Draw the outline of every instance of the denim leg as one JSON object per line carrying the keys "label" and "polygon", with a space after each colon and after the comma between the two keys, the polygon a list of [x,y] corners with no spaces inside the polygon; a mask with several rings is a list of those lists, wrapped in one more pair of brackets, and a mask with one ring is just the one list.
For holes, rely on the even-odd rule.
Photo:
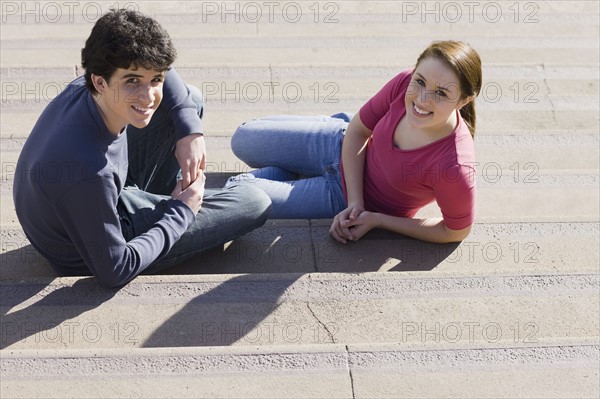
{"label": "denim leg", "polygon": [[278,167],[271,166],[265,167],[249,172],[250,176],[247,177],[251,180],[257,178],[272,181],[284,182],[285,181],[296,180],[300,178],[300,175],[297,174]]}
{"label": "denim leg", "polygon": [[310,219],[329,218],[333,217],[347,207],[339,177],[340,173],[339,166],[332,166],[321,176],[306,178],[295,180],[279,181],[255,176],[255,172],[259,175],[267,168],[263,168],[253,172],[237,176],[230,179],[227,186],[234,184],[239,184],[249,187],[258,188],[268,195],[272,202],[270,218],[277,219]]}
{"label": "denim leg", "polygon": [[263,119],[250,121],[239,127],[232,139],[232,149],[237,156],[249,165],[260,169],[231,178],[227,184],[250,184],[266,192],[272,201],[271,218],[329,218],[334,216],[346,207],[346,202],[341,185],[340,159],[343,139],[349,118],[349,114],[338,114],[333,117],[321,116],[271,116]]}
{"label": "denim leg", "polygon": [[[206,190],[201,209],[193,223],[165,256],[153,263],[144,273],[154,273],[182,262],[201,252],[235,239],[264,224],[267,218],[270,207],[270,199],[259,189],[252,187],[231,186],[225,189],[217,190]],[[171,197],[144,192],[132,186],[123,191],[119,209],[119,213],[125,212],[130,225],[123,229],[127,241],[147,231],[154,226],[164,213],[165,200]]]}
{"label": "denim leg", "polygon": [[306,176],[320,176],[327,167],[333,164],[339,163],[341,152],[341,144],[348,122],[343,119],[324,116],[309,117],[303,116],[273,116],[249,121],[241,125],[232,137],[231,144],[234,154],[248,165],[254,168],[261,168],[267,166],[276,166],[291,172]]}
{"label": "denim leg", "polygon": [[[159,107],[148,126],[143,129],[128,127],[129,164],[128,177],[126,184],[120,195],[117,208],[121,221],[123,236],[128,241],[148,231],[163,217],[167,200],[175,184],[179,166],[174,153],[176,138],[173,126],[166,112]],[[144,273],[151,273],[167,268],[183,261],[201,252],[234,239],[262,225],[266,220],[270,206],[270,200],[263,191],[251,187],[243,188],[234,186],[221,190],[206,190],[201,209],[194,222],[164,257],[155,261]],[[201,92],[192,86],[188,86],[198,107],[198,115],[202,117],[203,103]]]}

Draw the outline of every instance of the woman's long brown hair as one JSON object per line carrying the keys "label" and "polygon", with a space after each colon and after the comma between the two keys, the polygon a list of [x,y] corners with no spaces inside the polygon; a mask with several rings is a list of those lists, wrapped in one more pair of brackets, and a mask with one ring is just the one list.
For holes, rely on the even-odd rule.
{"label": "woman's long brown hair", "polygon": [[[441,60],[452,69],[459,79],[460,84],[461,100],[468,97],[476,97],[480,92],[482,85],[482,76],[481,61],[477,52],[469,45],[463,42],[457,41],[434,41],[421,54],[416,62],[417,67],[421,61],[426,58],[431,57]],[[475,100],[474,99],[460,109],[460,113],[463,119],[467,124],[471,134],[474,138],[476,126]]]}

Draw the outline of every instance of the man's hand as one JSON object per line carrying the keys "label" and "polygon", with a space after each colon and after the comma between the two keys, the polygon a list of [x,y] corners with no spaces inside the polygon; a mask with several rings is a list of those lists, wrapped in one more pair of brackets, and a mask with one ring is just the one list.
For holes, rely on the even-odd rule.
{"label": "man's hand", "polygon": [[330,235],[337,241],[345,244],[349,240],[354,240],[353,234],[349,227],[347,227],[344,223],[357,220],[362,213],[365,212],[363,205],[356,205],[350,204],[347,208],[335,216],[332,224],[329,231]]}
{"label": "man's hand", "polygon": [[186,188],[182,188],[182,180],[178,181],[176,186],[170,196],[185,203],[194,213],[198,213],[201,207],[204,193],[205,177],[204,173],[199,169],[197,178]]}
{"label": "man's hand", "polygon": [[177,141],[175,154],[182,172],[183,181],[181,181],[182,189],[186,189],[190,184],[198,179],[200,172],[205,170],[206,166],[206,148],[204,138],[202,134],[192,134],[182,138]]}

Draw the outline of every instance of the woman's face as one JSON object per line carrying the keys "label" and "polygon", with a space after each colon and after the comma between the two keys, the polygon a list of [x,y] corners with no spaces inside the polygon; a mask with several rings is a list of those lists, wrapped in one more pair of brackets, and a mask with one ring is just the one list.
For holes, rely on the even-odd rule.
{"label": "woman's face", "polygon": [[408,121],[412,127],[430,132],[434,134],[454,129],[456,122],[456,110],[468,103],[470,99],[460,99],[461,95],[459,79],[446,64],[434,57],[422,59],[414,71],[405,97],[406,115]]}

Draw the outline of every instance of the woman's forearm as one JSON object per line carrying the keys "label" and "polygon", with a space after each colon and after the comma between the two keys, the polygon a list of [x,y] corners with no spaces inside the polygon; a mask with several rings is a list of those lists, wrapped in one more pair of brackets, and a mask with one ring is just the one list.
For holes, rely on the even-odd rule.
{"label": "woman's forearm", "polygon": [[412,219],[392,216],[380,213],[377,213],[375,217],[376,219],[375,227],[393,231],[408,236],[425,241],[437,243],[442,243],[457,242],[461,241],[468,236],[471,228],[470,226],[464,229],[458,230],[449,229],[441,218]]}
{"label": "woman's forearm", "polygon": [[366,154],[366,145],[368,140],[372,133],[372,131],[366,128],[357,113],[352,119],[348,126],[344,140],[342,150],[342,159],[344,172],[344,176],[348,198],[348,205],[355,204],[364,205],[363,192],[363,180],[364,166]]}

